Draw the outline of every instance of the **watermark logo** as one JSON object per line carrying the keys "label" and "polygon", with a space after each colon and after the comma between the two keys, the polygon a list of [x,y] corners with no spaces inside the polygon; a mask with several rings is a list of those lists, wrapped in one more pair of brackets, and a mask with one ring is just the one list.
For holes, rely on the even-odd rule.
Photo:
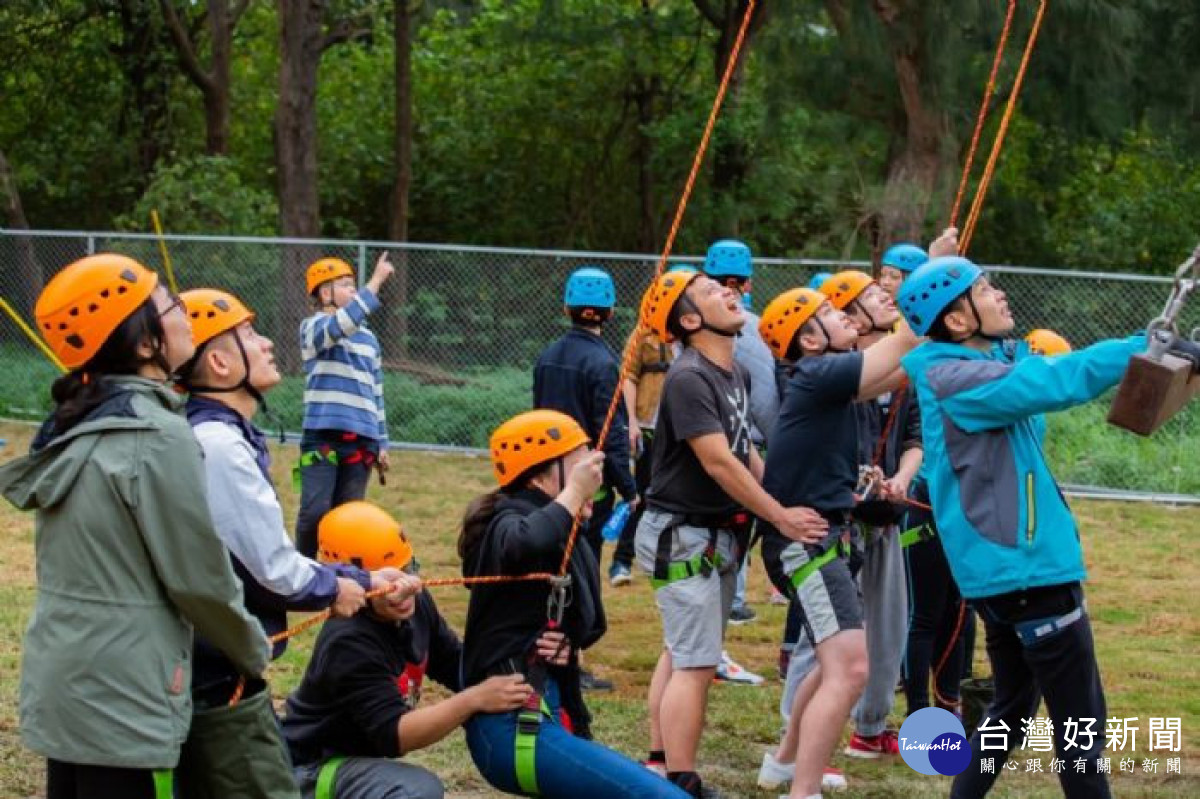
{"label": "watermark logo", "polygon": [[919,710],[908,716],[899,730],[899,751],[906,764],[920,774],[954,776],[965,770],[972,761],[972,751],[961,722],[953,713],[941,708],[928,707]]}

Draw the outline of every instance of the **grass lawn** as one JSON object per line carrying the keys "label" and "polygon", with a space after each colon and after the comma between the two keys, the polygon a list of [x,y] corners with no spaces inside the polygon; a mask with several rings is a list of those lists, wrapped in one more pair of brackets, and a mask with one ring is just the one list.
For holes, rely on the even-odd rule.
{"label": "grass lawn", "polygon": [[[1192,510],[1113,503],[1076,502],[1091,572],[1089,600],[1111,716],[1139,717],[1135,758],[1137,772],[1113,777],[1116,796],[1200,797],[1200,667],[1196,659],[1200,620],[1186,605],[1200,571],[1200,517]],[[753,784],[763,751],[777,740],[780,684],[773,676],[784,611],[765,602],[769,586],[759,565],[752,568],[749,592],[760,619],[730,630],[728,649],[745,666],[771,677],[765,687],[714,686],[701,756],[703,776],[730,796],[771,796]],[[370,497],[399,515],[414,543],[427,577],[458,574],[454,543],[457,523],[467,499],[490,486],[490,470],[483,459],[395,452],[387,487],[372,484]],[[617,683],[617,692],[593,699],[597,739],[633,756],[642,757],[647,744],[645,692],[661,639],[658,620],[647,581],[639,578],[632,587],[607,591],[610,631],[589,656],[591,666]],[[0,797],[33,797],[41,793],[43,762],[20,744],[16,708],[21,639],[35,596],[32,519],[0,503],[0,735]],[[918,775],[900,761],[879,764],[838,757],[835,762],[846,770],[852,797],[920,797],[946,795],[950,779]],[[488,796],[492,793],[474,770],[460,733],[413,758],[441,774],[453,796]],[[1024,773],[1025,761],[1039,753],[1016,753],[1021,768],[1002,776],[993,797],[1060,796],[1054,776]],[[315,632],[300,635],[270,672],[275,696],[282,697],[299,681]],[[1182,717],[1182,752],[1147,752],[1149,717]],[[1,463],[28,449],[31,428],[0,424]],[[459,587],[439,589],[435,596],[444,613],[459,630],[465,614],[467,591]],[[275,471],[289,519],[293,518],[297,496],[291,487],[290,470],[295,451],[280,451]],[[1165,774],[1167,756],[1183,758],[1182,776]],[[1143,773],[1142,760],[1157,757],[1158,775]],[[981,640],[976,656],[977,672],[986,672]],[[895,723],[902,722],[903,700],[900,696]],[[425,701],[436,701],[442,694],[431,689]],[[1115,773],[1122,753],[1111,753]]]}

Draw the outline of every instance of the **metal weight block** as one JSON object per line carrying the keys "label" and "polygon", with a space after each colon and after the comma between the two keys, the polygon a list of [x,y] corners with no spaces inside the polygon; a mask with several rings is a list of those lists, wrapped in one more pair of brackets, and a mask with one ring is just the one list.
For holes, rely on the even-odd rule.
{"label": "metal weight block", "polygon": [[1180,411],[1200,390],[1200,379],[1194,372],[1193,363],[1166,352],[1156,357],[1146,352],[1133,357],[1119,386],[1108,416],[1109,423],[1143,436],[1149,436]]}

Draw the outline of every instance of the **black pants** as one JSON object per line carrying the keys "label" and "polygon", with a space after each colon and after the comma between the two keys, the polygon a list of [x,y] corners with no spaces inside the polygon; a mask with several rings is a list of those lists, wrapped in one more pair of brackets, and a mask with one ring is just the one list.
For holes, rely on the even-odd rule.
{"label": "black pants", "polygon": [[635,554],[635,536],[638,524],[646,505],[645,499],[650,483],[653,464],[652,456],[653,444],[653,431],[643,431],[641,452],[635,463],[635,479],[638,495],[644,500],[635,507],[622,531],[613,556],[613,562],[631,569]]}
{"label": "black pants", "polygon": [[[921,541],[905,549],[904,559],[909,589],[910,622],[903,666],[903,676],[908,714],[930,705],[929,686],[931,672],[937,671],[934,676],[937,693],[950,702],[958,701],[960,694],[960,682],[964,675],[964,660],[970,657],[966,648],[966,626],[974,612],[964,607],[957,585],[954,581],[940,541],[933,539]],[[923,524],[932,524],[932,516],[927,510],[914,507],[906,514],[903,529],[911,529]],[[928,495],[918,486],[913,498],[928,504]],[[936,671],[939,661],[943,667]]]}
{"label": "black pants", "polygon": [[349,437],[335,431],[304,431],[300,445],[301,459],[301,499],[297,518],[295,539],[297,551],[309,558],[316,557],[318,548],[318,529],[321,518],[333,508],[350,501],[364,499],[372,469],[378,454],[378,443],[359,437]]}
{"label": "black pants", "polygon": [[[69,763],[51,759],[47,761],[47,799],[157,799],[153,770],[118,768]],[[167,786],[166,797],[170,798],[171,790]]]}
{"label": "black pants", "polygon": [[[1106,776],[1097,772],[1097,762],[1105,746],[1106,705],[1095,655],[1093,638],[1087,614],[1077,621],[1026,646],[1019,637],[1015,627],[1020,622],[1062,616],[1081,606],[1084,595],[1078,582],[1018,592],[973,601],[983,623],[995,684],[995,697],[981,726],[993,728],[1008,724],[1007,742],[1009,750],[1021,746],[1023,721],[1035,716],[1040,695],[1044,697],[1052,721],[1057,755],[1068,766],[1057,776],[1067,799],[1102,799],[1111,796]],[[1007,752],[995,748],[982,750],[982,732],[977,731],[972,738],[973,762],[954,780],[951,799],[978,799],[990,790],[1007,757]],[[1074,747],[1066,749],[1066,720],[1096,719],[1090,730],[1097,733],[1085,750],[1086,736],[1077,736]],[[982,773],[981,760],[994,757],[993,773]],[[1085,773],[1077,773],[1073,763],[1080,758],[1086,762]],[[999,741],[989,736],[989,745]]]}

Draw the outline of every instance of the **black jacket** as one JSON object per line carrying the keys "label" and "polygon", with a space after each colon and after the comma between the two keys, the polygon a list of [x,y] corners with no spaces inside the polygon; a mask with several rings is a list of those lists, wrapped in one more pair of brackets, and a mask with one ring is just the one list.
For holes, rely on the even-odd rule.
{"label": "black jacket", "polygon": [[367,609],[350,618],[332,619],[323,626],[301,683],[288,699],[282,728],[294,765],[311,764],[334,755],[393,758],[401,755],[398,727],[401,716],[417,707],[425,674],[451,690],[460,690],[459,669],[461,646],[458,638],[448,626],[428,593],[419,594],[413,617],[400,623],[379,620]]}
{"label": "black jacket", "polygon": [[[601,337],[576,326],[542,352],[534,369],[533,404],[535,408],[557,410],[574,418],[592,439],[593,445],[597,440],[614,393],[621,390],[618,384],[620,369],[618,357]],[[622,397],[605,443],[605,484],[614,487],[627,501],[636,496],[637,491],[631,467],[627,411]]]}

